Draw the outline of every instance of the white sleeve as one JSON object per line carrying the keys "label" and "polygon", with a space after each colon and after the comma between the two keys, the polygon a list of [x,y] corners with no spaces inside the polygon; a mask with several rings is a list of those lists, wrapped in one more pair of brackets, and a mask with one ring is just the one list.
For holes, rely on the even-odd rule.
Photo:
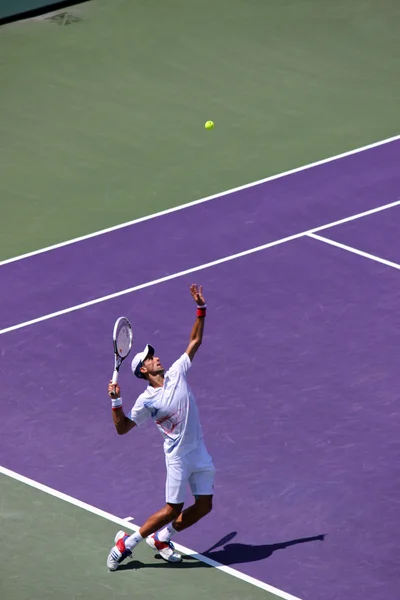
{"label": "white sleeve", "polygon": [[191,361],[187,353],[186,352],[182,354],[180,358],[175,361],[170,368],[169,371],[176,371],[185,376],[187,372],[191,366]]}
{"label": "white sleeve", "polygon": [[151,417],[151,413],[150,409],[146,406],[143,397],[139,396],[130,412],[127,416],[131,420],[138,426],[142,425],[146,421]]}

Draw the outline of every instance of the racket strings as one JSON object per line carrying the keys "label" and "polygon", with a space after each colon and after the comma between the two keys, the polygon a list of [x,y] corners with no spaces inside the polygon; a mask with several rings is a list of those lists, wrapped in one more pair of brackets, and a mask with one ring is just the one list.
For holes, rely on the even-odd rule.
{"label": "racket strings", "polygon": [[130,328],[123,324],[122,327],[118,329],[116,337],[116,345],[119,356],[123,358],[128,355],[131,347],[131,333]]}

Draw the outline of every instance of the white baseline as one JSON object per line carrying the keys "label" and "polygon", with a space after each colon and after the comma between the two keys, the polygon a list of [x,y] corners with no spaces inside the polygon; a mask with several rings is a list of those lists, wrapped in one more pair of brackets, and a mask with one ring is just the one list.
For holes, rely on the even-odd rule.
{"label": "white baseline", "polygon": [[[67,502],[77,507],[117,524],[125,529],[129,529],[133,531],[137,531],[141,528],[133,524],[128,520],[122,519],[75,498],[8,469],[0,465],[0,473],[59,499]],[[174,543],[177,550],[221,571],[273,594],[285,600],[301,600],[301,599],[245,574],[230,567],[224,565],[192,550],[183,546]]]}

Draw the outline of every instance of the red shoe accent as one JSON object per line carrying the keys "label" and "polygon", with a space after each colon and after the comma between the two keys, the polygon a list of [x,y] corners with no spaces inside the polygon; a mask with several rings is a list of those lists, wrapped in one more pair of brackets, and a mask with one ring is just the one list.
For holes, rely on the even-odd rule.
{"label": "red shoe accent", "polygon": [[118,540],[116,544],[116,546],[121,553],[125,552],[126,550],[125,542],[125,538],[127,534],[126,534]]}
{"label": "red shoe accent", "polygon": [[155,545],[158,551],[159,550],[165,549],[170,547],[170,543],[161,541],[155,537],[155,534],[152,535]]}

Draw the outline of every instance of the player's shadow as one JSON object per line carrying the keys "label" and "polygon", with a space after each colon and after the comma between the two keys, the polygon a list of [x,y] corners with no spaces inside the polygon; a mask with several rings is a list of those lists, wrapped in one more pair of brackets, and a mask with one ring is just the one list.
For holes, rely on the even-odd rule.
{"label": "player's shadow", "polygon": [[[239,563],[245,563],[259,561],[270,557],[275,551],[284,549],[294,545],[311,542],[324,540],[325,534],[309,537],[294,539],[289,541],[272,544],[258,545],[252,545],[240,543],[229,543],[237,534],[237,532],[232,532],[201,554],[204,556],[227,566]],[[118,571],[134,569],[135,570],[145,568],[175,568],[179,569],[196,568],[207,568],[208,565],[192,556],[184,556],[182,562],[178,563],[165,563],[158,554],[154,556],[161,560],[156,563],[144,563],[135,559],[119,566]]]}
{"label": "player's shadow", "polygon": [[238,543],[229,543],[237,534],[237,532],[232,532],[223,538],[202,554],[211,559],[228,566],[239,563],[245,563],[259,561],[270,557],[275,551],[284,549],[295,545],[317,541],[324,541],[325,534],[309,537],[299,538],[283,542],[273,544],[253,545]]}

